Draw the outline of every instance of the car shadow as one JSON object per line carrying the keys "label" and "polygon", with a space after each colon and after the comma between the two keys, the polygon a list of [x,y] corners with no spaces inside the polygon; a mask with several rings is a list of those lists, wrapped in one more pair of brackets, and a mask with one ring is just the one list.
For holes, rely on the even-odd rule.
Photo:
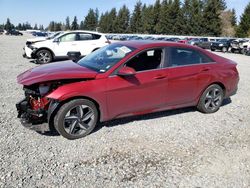
{"label": "car shadow", "polygon": [[[98,131],[104,127],[108,127],[109,128],[126,124],[132,122],[136,121],[149,120],[156,119],[158,118],[172,116],[185,113],[193,112],[197,111],[197,108],[195,107],[188,107],[184,108],[172,110],[169,110],[158,112],[141,115],[132,116],[128,117],[120,118],[104,122],[98,123],[94,130],[89,134],[92,134]],[[46,132],[36,132],[44,136],[60,136],[60,134],[54,129],[51,130]],[[222,106],[225,106],[231,103],[232,102],[231,98],[227,98],[229,99],[224,99]]]}
{"label": "car shadow", "polygon": [[141,115],[132,116],[128,117],[120,118],[112,120],[106,122],[102,122],[98,124],[98,125],[94,130],[92,133],[96,132],[97,131],[104,127],[112,127],[120,125],[123,125],[132,122],[136,121],[149,120],[155,119],[163,117],[171,116],[180,114],[185,113],[197,111],[195,107],[188,107],[186,108],[179,109],[173,110],[169,110],[158,112],[157,112]]}

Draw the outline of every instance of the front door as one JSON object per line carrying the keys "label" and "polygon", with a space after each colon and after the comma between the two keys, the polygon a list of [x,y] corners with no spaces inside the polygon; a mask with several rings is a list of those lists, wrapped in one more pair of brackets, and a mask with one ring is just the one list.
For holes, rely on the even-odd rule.
{"label": "front door", "polygon": [[154,111],[155,109],[160,108],[165,105],[165,99],[167,83],[167,78],[162,69],[163,55],[163,49],[152,49],[143,52],[133,58],[124,65],[132,68],[136,70],[136,75],[132,76],[123,76],[113,75],[108,78],[107,87],[107,96],[108,112],[112,118],[116,117],[129,115],[142,114]]}

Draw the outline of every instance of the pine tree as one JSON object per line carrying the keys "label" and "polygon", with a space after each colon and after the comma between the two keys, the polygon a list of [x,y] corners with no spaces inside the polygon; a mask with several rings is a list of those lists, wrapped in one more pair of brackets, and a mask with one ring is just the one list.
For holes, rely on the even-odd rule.
{"label": "pine tree", "polygon": [[[160,20],[160,18],[161,4],[160,0],[156,0],[156,1],[153,7],[153,16],[152,14],[153,21],[153,25],[152,23],[153,29],[152,34],[158,33],[156,31],[156,27]],[[148,10],[149,12],[150,15],[150,10]],[[151,9],[150,6],[149,9]],[[150,22],[149,20],[148,22]],[[149,30],[151,30],[150,28]]]}
{"label": "pine tree", "polygon": [[109,12],[105,12],[105,14],[101,14],[99,24],[100,31],[104,33],[109,33],[110,31],[108,29],[108,24],[112,24],[108,22]]}
{"label": "pine tree", "polygon": [[183,16],[183,12],[181,8],[180,7],[180,0],[174,0],[171,6],[170,13],[170,19],[172,23],[172,34],[177,35],[181,35],[185,33],[183,32],[185,32],[183,27],[184,23]]}
{"label": "pine tree", "polygon": [[108,15],[106,22],[107,20],[107,31],[111,33],[116,33],[117,31],[116,25],[115,25],[116,23],[115,22],[117,14],[116,8],[112,8],[109,14]]}
{"label": "pine tree", "polygon": [[51,31],[55,31],[55,23],[56,22],[52,21],[49,23],[48,30]]}
{"label": "pine tree", "polygon": [[158,23],[156,24],[155,28],[155,32],[158,34],[170,34],[171,32],[171,26],[172,28],[170,17],[170,12],[172,1],[170,0],[163,0],[160,11],[160,15],[159,19],[160,18]]}
{"label": "pine tree", "polygon": [[154,11],[154,7],[153,5],[149,5],[148,8],[145,4],[142,9],[142,18],[143,22],[142,27],[143,33],[150,34],[154,34],[155,32],[155,22]]}
{"label": "pine tree", "polygon": [[191,20],[190,25],[193,26],[190,31],[192,32],[190,34],[194,35],[199,36],[203,35],[205,32],[203,26],[204,21],[203,18],[203,2],[200,0],[192,0],[191,3]]}
{"label": "pine tree", "polygon": [[35,24],[33,29],[36,30],[38,30],[38,28],[37,24]]}
{"label": "pine tree", "polygon": [[237,24],[237,18],[235,9],[233,8],[231,12],[232,12],[232,17],[231,22],[232,26],[236,26]]}
{"label": "pine tree", "polygon": [[77,21],[77,17],[75,16],[74,15],[74,19],[71,25],[71,30],[75,30],[79,29],[79,26]]}
{"label": "pine tree", "polygon": [[17,27],[16,28],[16,29],[21,30],[23,30],[22,25],[20,22]]}
{"label": "pine tree", "polygon": [[205,2],[203,14],[203,20],[204,18],[203,25],[204,31],[206,35],[213,36],[220,36],[221,32],[221,22],[220,15],[224,7],[222,1],[220,0],[206,0]]}
{"label": "pine tree", "polygon": [[66,17],[65,30],[70,30],[70,20],[69,16]]}
{"label": "pine tree", "polygon": [[85,18],[84,23],[83,25],[85,30],[96,30],[96,29],[98,25],[98,10],[96,10],[96,13],[93,9],[89,9],[87,16]]}
{"label": "pine tree", "polygon": [[130,31],[133,33],[141,33],[142,31],[142,5],[141,1],[138,1],[135,6],[134,9],[130,22]]}
{"label": "pine tree", "polygon": [[128,31],[130,14],[129,9],[125,6],[127,5],[123,5],[123,6],[119,11],[116,18],[115,22],[116,28],[116,32],[119,33],[126,33]]}
{"label": "pine tree", "polygon": [[12,23],[11,23],[9,18],[8,17],[4,28],[4,29],[8,31],[13,29],[14,27]]}
{"label": "pine tree", "polygon": [[243,14],[242,15],[240,19],[240,21],[239,25],[237,29],[236,36],[243,38],[245,37],[249,37],[250,35],[250,2],[246,7]]}
{"label": "pine tree", "polygon": [[80,30],[84,30],[84,22],[82,21],[81,20],[79,28]]}
{"label": "pine tree", "polygon": [[44,30],[44,26],[43,25],[39,25],[39,30],[43,31]]}

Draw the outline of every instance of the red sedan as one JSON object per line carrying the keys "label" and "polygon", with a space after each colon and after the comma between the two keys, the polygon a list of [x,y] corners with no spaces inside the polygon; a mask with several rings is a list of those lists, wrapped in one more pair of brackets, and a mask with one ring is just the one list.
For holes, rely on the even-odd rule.
{"label": "red sedan", "polygon": [[220,107],[224,99],[236,93],[239,77],[235,62],[216,55],[202,49],[187,45],[178,43],[145,41],[131,41],[115,43],[102,48],[81,59],[76,63],[71,61],[42,65],[24,72],[17,77],[18,83],[24,85],[25,98],[17,104],[18,116],[24,126],[36,129],[48,127],[54,128],[63,136],[69,139],[74,139],[83,137],[90,133],[95,127],[97,123],[121,117],[144,114],[153,112],[192,106],[197,106],[198,110],[204,113],[212,113],[217,111]]}

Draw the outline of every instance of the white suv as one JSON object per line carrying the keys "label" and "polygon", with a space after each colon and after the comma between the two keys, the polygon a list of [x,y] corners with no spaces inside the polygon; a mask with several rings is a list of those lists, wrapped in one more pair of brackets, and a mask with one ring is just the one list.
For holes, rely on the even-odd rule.
{"label": "white suv", "polygon": [[42,64],[44,63],[48,63],[54,60],[55,59],[62,58],[66,58],[68,52],[72,51],[81,53],[81,56],[85,56],[90,53],[110,43],[105,36],[105,35],[100,33],[87,31],[73,31],[69,32],[65,32],[59,35],[52,39],[43,41],[39,41],[34,43],[28,44],[27,43],[24,49],[25,51],[23,57],[37,59],[37,62]]}

